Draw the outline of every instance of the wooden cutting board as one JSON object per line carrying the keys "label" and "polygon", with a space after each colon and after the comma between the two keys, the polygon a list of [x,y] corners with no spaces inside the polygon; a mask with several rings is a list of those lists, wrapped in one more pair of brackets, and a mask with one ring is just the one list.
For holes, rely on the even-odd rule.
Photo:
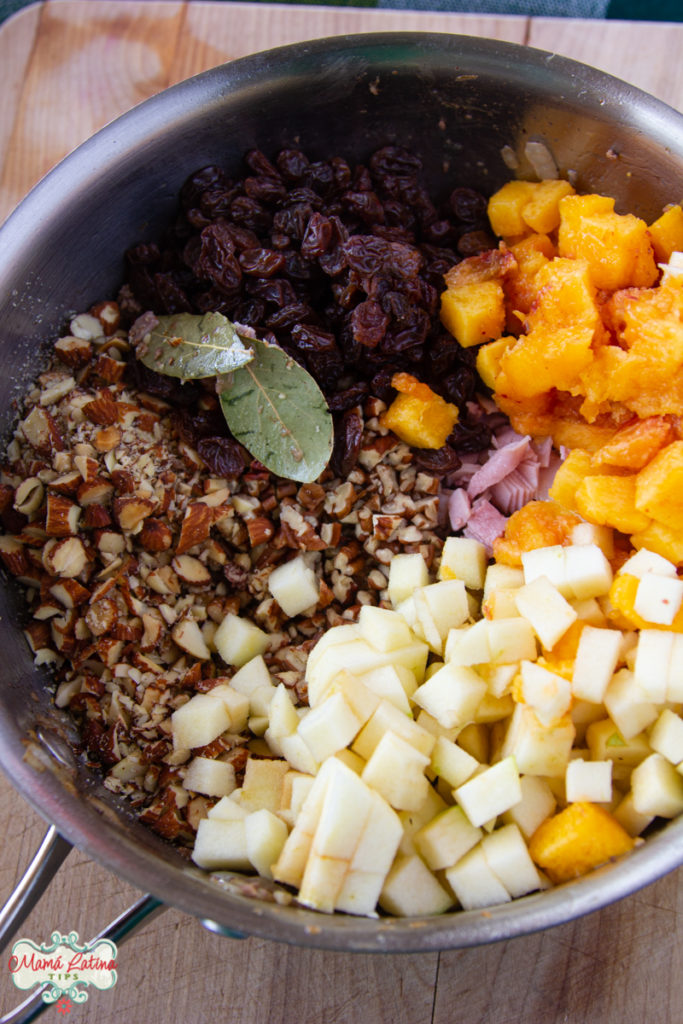
{"label": "wooden cutting board", "polygon": [[[552,931],[475,950],[404,956],[368,956],[300,950],[253,939],[234,941],[207,933],[197,921],[170,909],[120,949],[117,987],[107,992],[92,991],[88,1001],[60,1019],[101,1024],[165,1024],[169,1022],[255,1024],[519,1024],[679,1024],[683,1016],[683,871],[679,871],[616,905]],[[618,75],[683,110],[683,25],[596,22],[260,4],[53,0],[29,7],[0,26],[0,69],[3,91],[0,107],[0,222],[48,168],[107,121],[170,84],[229,59],[280,44],[333,34],[400,29],[455,32],[520,42],[573,57]],[[43,901],[21,928],[21,935],[46,942],[53,929],[78,931],[83,941],[96,933],[138,896],[134,889],[79,853],[73,851]],[[0,862],[0,902],[6,898],[40,841],[45,825],[2,777],[0,781],[0,829],[4,840]],[[0,1015],[8,1012],[21,998],[0,961]],[[57,1019],[57,1010],[49,1008],[44,1019]]]}

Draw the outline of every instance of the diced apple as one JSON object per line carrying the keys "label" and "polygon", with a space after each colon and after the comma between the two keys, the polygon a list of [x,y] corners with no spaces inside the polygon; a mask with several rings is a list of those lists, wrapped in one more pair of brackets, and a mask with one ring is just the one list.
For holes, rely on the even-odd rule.
{"label": "diced apple", "polygon": [[571,704],[571,686],[567,679],[533,662],[522,661],[520,671],[520,688],[521,696],[525,704],[533,709],[536,716],[543,725],[551,726],[568,714]]}
{"label": "diced apple", "polygon": [[490,663],[491,655],[487,620],[482,619],[469,626],[453,629],[449,632],[446,642],[444,656],[445,661],[454,665],[469,666]]}
{"label": "diced apple", "polygon": [[675,634],[669,666],[667,682],[667,701],[674,703],[683,703],[683,634]]}
{"label": "diced apple", "polygon": [[669,671],[672,660],[674,644],[674,634],[663,630],[644,629],[639,632],[633,671],[635,679],[645,695],[646,699],[656,704],[665,703],[667,699]]}
{"label": "diced apple", "polygon": [[602,702],[607,687],[614,673],[621,651],[621,633],[616,630],[597,628],[586,625],[581,632],[574,665],[571,687],[575,697],[598,704]]}
{"label": "diced apple", "polygon": [[507,810],[521,800],[522,796],[517,765],[513,756],[508,756],[496,764],[485,769],[454,790],[454,797],[474,826],[480,826]]}
{"label": "diced apple", "polygon": [[566,599],[574,596],[573,592],[567,583],[566,560],[566,548],[560,545],[552,545],[523,552],[521,556],[525,585],[529,585],[539,578],[546,577]]}
{"label": "diced apple", "polygon": [[481,842],[481,847],[488,866],[503,885],[513,899],[542,888],[540,876],[530,856],[524,839],[516,824],[507,824],[485,836]]}
{"label": "diced apple", "polygon": [[683,760],[683,719],[669,708],[665,708],[661,712],[650,733],[649,739],[652,749],[663,756],[674,765],[679,765]]}
{"label": "diced apple", "polygon": [[320,700],[332,678],[343,668],[352,673],[357,675],[388,664],[400,664],[414,672],[418,681],[423,678],[429,651],[428,645],[416,639],[412,643],[388,652],[377,651],[362,639],[356,639],[342,645],[330,646],[307,672],[309,699],[314,706]]}
{"label": "diced apple", "polygon": [[419,856],[415,855],[408,856],[398,855],[385,880],[378,903],[387,913],[403,917],[417,917],[443,913],[453,905],[453,898],[441,885]]}
{"label": "diced apple", "polygon": [[247,855],[253,866],[260,876],[272,880],[272,866],[277,862],[288,835],[286,823],[266,808],[250,813],[245,820],[245,834]]}
{"label": "diced apple", "polygon": [[238,692],[248,697],[256,690],[262,687],[273,686],[273,680],[262,655],[258,655],[243,665],[230,679],[230,685]]}
{"label": "diced apple", "polygon": [[399,848],[401,853],[409,855],[417,852],[413,840],[414,834],[448,806],[446,802],[431,785],[430,785],[426,798],[416,811],[401,811],[397,813],[403,829]]}
{"label": "diced apple", "polygon": [[514,709],[514,700],[510,694],[500,697],[496,697],[487,691],[477,707],[474,718],[475,722],[487,724],[495,723],[508,718],[512,713]]}
{"label": "diced apple", "polygon": [[463,909],[468,910],[478,909],[511,901],[511,896],[489,866],[480,845],[470,851],[453,866],[447,869],[445,873],[447,880]]}
{"label": "diced apple", "polygon": [[544,820],[553,814],[556,806],[556,799],[547,780],[537,775],[523,775],[519,777],[522,794],[522,800],[510,808],[501,815],[503,822],[516,824],[524,838],[528,840]]}
{"label": "diced apple", "polygon": [[309,679],[309,671],[313,669],[320,658],[329,648],[362,638],[360,627],[355,622],[334,627],[324,632],[310,652],[307,661],[305,679]]}
{"label": "diced apple", "polygon": [[473,720],[476,710],[486,691],[486,683],[473,669],[448,662],[413,694],[413,701],[436,718],[439,723],[446,728],[464,726]]}
{"label": "diced apple", "polygon": [[454,742],[459,737],[461,730],[457,727],[449,729],[444,728],[433,716],[427,713],[424,709],[420,709],[415,720],[417,724],[433,735],[437,739],[441,736]]}
{"label": "diced apple", "polygon": [[363,758],[350,749],[339,750],[335,756],[356,773],[356,774],[361,775],[366,762]]}
{"label": "diced apple", "polygon": [[634,809],[640,814],[671,818],[683,812],[683,778],[665,757],[655,751],[633,769],[631,776],[631,788]]}
{"label": "diced apple", "polygon": [[253,658],[263,654],[269,645],[269,636],[251,621],[228,612],[219,625],[214,636],[213,643],[218,653],[225,663],[240,668]]}
{"label": "diced apple", "polygon": [[446,539],[442,552],[438,575],[441,580],[462,580],[467,587],[474,590],[481,590],[484,586],[488,563],[488,555],[485,546],[478,541],[462,537],[451,537]]}
{"label": "diced apple", "polygon": [[280,806],[277,813],[291,828],[295,823],[302,806],[314,782],[314,777],[294,770],[289,770],[284,777],[282,783]]}
{"label": "diced apple", "polygon": [[634,608],[635,612],[648,622],[664,625],[671,625],[683,602],[683,580],[657,575],[653,573],[645,573],[639,581],[635,597]]}
{"label": "diced apple", "polygon": [[274,879],[296,887],[300,885],[312,845],[314,835],[320,816],[331,775],[334,769],[333,758],[320,767],[318,775],[314,778],[296,817],[296,822],[283,847],[280,855],[272,870]]}
{"label": "diced apple", "polygon": [[483,834],[481,829],[472,824],[461,807],[453,806],[443,811],[417,831],[413,837],[414,846],[431,870],[436,871],[449,867],[456,863],[479,842]]}
{"label": "diced apple", "polygon": [[359,678],[363,685],[379,699],[386,699],[407,715],[412,714],[408,697],[413,695],[418,685],[413,674],[403,666],[386,665],[362,674]]}
{"label": "diced apple", "polygon": [[439,737],[432,752],[431,767],[435,774],[446,781],[452,790],[456,788],[470,778],[478,767],[479,762],[455,743],[450,741],[444,737]]}
{"label": "diced apple", "polygon": [[676,566],[666,558],[645,548],[642,548],[624,562],[618,570],[617,575],[626,574],[640,579],[648,573],[654,573],[655,575],[676,578],[677,574]]}
{"label": "diced apple", "polygon": [[459,579],[450,579],[431,584],[414,593],[413,597],[417,600],[418,592],[426,601],[429,609],[441,637],[444,641],[451,628],[457,628],[468,619],[470,612],[465,583]]}
{"label": "diced apple", "polygon": [[565,548],[565,557],[566,585],[570,592],[569,596],[581,600],[602,596],[608,593],[612,583],[613,575],[610,563],[601,549],[596,544],[575,544]]}
{"label": "diced apple", "polygon": [[594,803],[609,803],[612,798],[612,761],[608,760],[600,761],[591,761],[578,757],[571,760],[567,766],[565,781],[566,798],[568,802],[587,801]]}
{"label": "diced apple", "polygon": [[276,567],[270,574],[268,578],[268,589],[286,616],[294,617],[309,609],[314,608],[318,602],[320,590],[320,582],[314,570],[309,567],[303,555],[299,555],[294,558]]}
{"label": "diced apple", "polygon": [[654,819],[654,815],[648,814],[642,814],[635,810],[633,803],[633,795],[630,791],[622,799],[613,812],[614,817],[630,836],[634,838],[640,835]]}
{"label": "diced apple", "polygon": [[577,618],[577,613],[554,585],[545,577],[541,576],[517,590],[515,597],[518,611],[532,626],[544,647],[550,651],[558,641]]}
{"label": "diced apple", "polygon": [[191,859],[200,867],[206,870],[250,870],[251,864],[247,854],[245,820],[228,820],[206,817],[199,822]]}
{"label": "diced apple", "polygon": [[613,779],[630,778],[631,769],[647,757],[652,751],[647,734],[643,732],[625,740],[610,717],[592,723],[586,728],[585,739],[592,760],[610,760],[614,762]]}
{"label": "diced apple", "polygon": [[239,803],[227,796],[220,799],[216,804],[207,811],[207,817],[211,819],[216,819],[229,821],[244,820],[249,812]]}
{"label": "diced apple", "polygon": [[584,545],[591,544],[597,546],[609,560],[614,556],[614,532],[611,527],[585,522],[580,522],[573,529],[571,533],[571,545]]}
{"label": "diced apple", "polygon": [[485,726],[479,723],[473,722],[460,730],[457,736],[457,744],[478,760],[480,764],[487,763],[489,759],[489,729]]}
{"label": "diced apple", "polygon": [[394,860],[402,832],[400,820],[397,815],[377,793],[371,793],[372,807],[351,862],[349,870],[337,899],[336,908],[347,913],[375,916],[375,909],[387,875]]}
{"label": "diced apple", "polygon": [[281,802],[283,780],[289,769],[287,762],[281,760],[253,758],[249,757],[246,763],[240,804],[249,811],[259,810],[265,808],[273,812],[279,809]]}
{"label": "diced apple", "polygon": [[419,553],[411,554],[396,554],[392,559],[389,566],[389,573],[388,590],[389,598],[394,608],[411,595],[416,588],[425,586],[430,582],[428,569],[424,560]]}
{"label": "diced apple", "polygon": [[314,775],[318,772],[319,763],[311,752],[310,748],[301,735],[295,733],[287,736],[279,737],[277,741],[282,752],[282,757],[286,759],[290,766],[298,771]]}
{"label": "diced apple", "polygon": [[188,765],[183,778],[183,786],[187,790],[209,796],[223,797],[228,795],[236,788],[235,771],[232,764],[214,759],[199,756],[194,758]]}
{"label": "diced apple", "polygon": [[341,692],[336,692],[312,709],[299,723],[298,734],[306,743],[316,761],[320,763],[340,750],[349,745],[364,723],[354,712]]}
{"label": "diced apple", "polygon": [[[369,688],[364,680],[369,673],[355,675],[343,669],[333,677],[326,689],[312,707],[317,707],[329,697],[335,694],[341,694],[349,707],[363,725],[376,709],[382,697]],[[382,671],[383,668],[371,671]]]}
{"label": "diced apple", "polygon": [[231,716],[224,702],[207,693],[194,695],[188,702],[172,713],[171,721],[174,749],[193,749],[207,745],[231,727]]}
{"label": "diced apple", "polygon": [[570,602],[577,614],[577,619],[595,628],[604,628],[607,624],[607,619],[597,599],[595,598],[587,598],[582,600],[574,599]]}
{"label": "diced apple", "polygon": [[517,589],[523,585],[525,581],[523,569],[516,567],[504,565],[503,563],[494,563],[487,568],[484,584],[483,595],[484,602],[491,594],[497,590],[512,590]]}
{"label": "diced apple", "polygon": [[610,717],[625,740],[630,740],[652,724],[658,716],[657,708],[649,699],[632,672],[627,669],[621,669],[614,675],[605,692],[604,703]]}
{"label": "diced apple", "polygon": [[544,726],[531,709],[519,703],[515,708],[501,749],[501,757],[514,756],[520,774],[538,775],[554,778],[563,778],[570,755],[576,732],[574,724],[568,715],[551,726]]}
{"label": "diced apple", "polygon": [[268,731],[273,738],[280,738],[293,734],[297,730],[299,723],[299,718],[288,691],[284,684],[280,683],[277,687],[269,706],[269,727]]}
{"label": "diced apple", "polygon": [[492,665],[484,665],[478,666],[477,671],[486,682],[490,694],[495,697],[503,697],[511,692],[512,683],[519,671],[519,663],[512,664]]}
{"label": "diced apple", "polygon": [[486,619],[490,621],[512,618],[518,616],[516,600],[516,588],[499,588],[492,591],[488,597],[483,601],[483,613]]}
{"label": "diced apple", "polygon": [[376,791],[393,807],[398,810],[417,810],[423,802],[427,794],[429,783],[423,772],[430,762],[429,758],[421,753],[399,736],[390,731],[384,734],[364,766],[361,776],[362,780]]}
{"label": "diced apple", "polygon": [[[348,860],[344,858],[319,855],[312,850],[307,859],[297,898],[299,903],[325,913],[332,913],[335,909],[338,897],[349,870]],[[274,878],[278,877],[275,873],[279,868],[275,864],[274,868]]]}
{"label": "diced apple", "polygon": [[352,750],[368,761],[385,732],[392,731],[402,738],[425,756],[430,757],[436,740],[434,736],[396,708],[393,704],[385,700],[381,700],[376,710],[353,742]]}
{"label": "diced apple", "polygon": [[361,635],[371,646],[380,651],[390,651],[397,647],[404,646],[412,642],[414,638],[409,627],[401,615],[396,611],[371,605],[363,605],[359,614],[358,623]]}
{"label": "diced apple", "polygon": [[535,660],[537,653],[537,647],[532,625],[526,619],[519,616],[515,616],[508,618],[501,618],[486,623],[489,641],[490,665],[507,665],[518,662],[524,659]]}

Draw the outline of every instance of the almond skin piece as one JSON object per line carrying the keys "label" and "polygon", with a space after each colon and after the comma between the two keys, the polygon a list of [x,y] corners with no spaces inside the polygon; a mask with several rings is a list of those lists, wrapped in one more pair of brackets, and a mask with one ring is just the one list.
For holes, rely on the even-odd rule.
{"label": "almond skin piece", "polygon": [[171,547],[172,541],[172,532],[167,524],[155,517],[149,517],[145,521],[139,534],[138,539],[142,547],[146,550],[153,553],[167,550]]}
{"label": "almond skin piece", "polygon": [[81,508],[65,496],[48,492],[47,499],[45,531],[49,537],[68,537],[76,534],[81,513]]}
{"label": "almond skin piece", "polygon": [[65,579],[59,581],[50,587],[49,593],[54,597],[65,607],[70,609],[82,604],[90,598],[90,591],[79,583],[74,579]]}
{"label": "almond skin piece", "polygon": [[77,492],[77,501],[83,508],[92,504],[104,505],[108,503],[114,492],[113,484],[99,476],[92,479],[83,481]]}
{"label": "almond skin piece", "polygon": [[123,531],[131,531],[141,524],[155,509],[156,503],[149,499],[130,496],[132,497],[121,497],[114,499],[114,517]]}
{"label": "almond skin piece", "polygon": [[185,554],[175,556],[171,563],[172,567],[180,579],[191,585],[202,585],[211,582],[211,574],[204,564],[199,559]]}
{"label": "almond skin piece", "polygon": [[70,578],[77,577],[85,569],[88,560],[85,548],[80,539],[76,537],[71,537],[59,540],[52,539],[48,542],[43,550],[43,565],[48,572],[55,576]]}
{"label": "almond skin piece", "polygon": [[183,519],[180,536],[176,549],[176,554],[180,555],[196,545],[201,543],[208,538],[213,521],[213,510],[203,503],[193,503],[188,506]]}
{"label": "almond skin piece", "polygon": [[28,571],[29,565],[27,555],[24,546],[21,542],[10,536],[3,534],[0,538],[0,557],[3,563],[12,576],[20,576]]}
{"label": "almond skin piece", "polygon": [[88,340],[71,336],[66,336],[59,339],[55,342],[54,349],[61,362],[71,368],[79,368],[83,366],[90,360],[92,353],[92,345]]}
{"label": "almond skin piece", "polygon": [[94,439],[94,445],[97,450],[102,453],[108,452],[117,447],[121,440],[121,432],[118,427],[112,425],[97,432]]}
{"label": "almond skin piece", "polygon": [[109,391],[103,390],[96,398],[84,404],[82,408],[83,414],[93,423],[103,426],[110,426],[116,423],[118,419],[118,409],[117,404]]}

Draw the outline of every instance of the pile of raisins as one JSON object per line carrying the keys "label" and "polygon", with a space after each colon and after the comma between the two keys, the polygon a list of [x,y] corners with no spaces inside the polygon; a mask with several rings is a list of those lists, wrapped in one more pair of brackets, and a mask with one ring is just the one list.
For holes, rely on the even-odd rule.
{"label": "pile of raisins", "polygon": [[[323,391],[334,416],[337,435],[336,469],[347,470],[352,459],[352,438],[357,429],[353,411],[369,395],[392,400],[391,376],[398,370],[413,373],[461,410],[461,419],[448,443],[454,452],[475,451],[488,446],[490,436],[484,420],[470,420],[465,404],[474,398],[478,380],[470,354],[458,346],[440,323],[438,312],[444,272],[461,259],[495,245],[487,222],[485,197],[468,188],[456,188],[442,208],[436,206],[421,181],[422,167],[419,157],[399,147],[387,146],[375,152],[366,165],[351,166],[341,157],[312,163],[300,150],[283,149],[272,164],[260,150],[246,154],[247,174],[233,181],[219,167],[207,166],[190,176],[181,190],[178,217],[161,244],[139,244],[127,252],[127,282],[119,298],[128,322],[147,309],[159,314],[219,311],[232,320],[253,327],[259,336],[277,343],[310,371]],[[196,440],[209,436],[210,426],[198,423],[189,411],[184,414],[185,430]],[[444,472],[455,462],[447,450],[433,455],[434,470]],[[172,385],[146,380],[139,383],[162,391]]]}

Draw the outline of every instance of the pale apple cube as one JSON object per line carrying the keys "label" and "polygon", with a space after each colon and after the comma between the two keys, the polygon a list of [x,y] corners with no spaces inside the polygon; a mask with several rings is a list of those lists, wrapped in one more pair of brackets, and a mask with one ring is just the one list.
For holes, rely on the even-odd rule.
{"label": "pale apple cube", "polygon": [[674,645],[674,634],[664,630],[644,629],[639,632],[633,668],[635,679],[643,691],[647,699],[657,704],[666,703],[667,697],[670,665],[672,660]]}
{"label": "pale apple cube", "polygon": [[207,871],[224,869],[241,871],[251,869],[251,863],[247,854],[245,820],[227,820],[209,817],[199,820],[192,856],[194,863]]}
{"label": "pale apple cube", "polygon": [[435,876],[427,867],[419,856],[415,855],[410,856],[398,855],[385,880],[379,899],[380,907],[390,914],[400,917],[419,917],[444,913],[453,905],[453,898],[439,882]]}
{"label": "pale apple cube", "polygon": [[482,830],[472,824],[461,807],[453,806],[444,810],[414,833],[413,838],[414,847],[432,871],[436,871],[452,866],[477,844],[483,835]]}
{"label": "pale apple cube", "polygon": [[295,823],[302,806],[314,782],[314,777],[294,770],[290,770],[283,776],[280,800],[280,805],[276,812],[291,828]]}
{"label": "pale apple cube", "polygon": [[313,705],[320,701],[333,677],[343,668],[355,675],[360,675],[373,669],[389,664],[400,664],[413,671],[418,680],[423,678],[429,652],[428,645],[418,640],[388,652],[377,651],[361,638],[342,645],[336,645],[327,649],[307,674],[309,699]]}
{"label": "pale apple cube", "polygon": [[314,836],[312,849],[318,856],[344,859],[351,862],[373,805],[372,791],[358,775],[336,758],[330,758],[325,763],[328,779],[327,786]]}
{"label": "pale apple cube", "polygon": [[231,721],[229,710],[223,701],[208,693],[194,695],[188,702],[172,713],[171,722],[174,748],[190,750],[207,745],[219,736],[230,729]]}
{"label": "pale apple cube", "polygon": [[658,709],[648,698],[633,674],[627,669],[621,669],[613,677],[605,692],[604,703],[610,717],[625,740],[630,740],[652,724],[658,718]]}
{"label": "pale apple cube", "polygon": [[418,687],[413,673],[401,666],[386,665],[359,676],[360,680],[365,687],[379,699],[386,699],[394,705],[405,714],[412,714],[408,696],[413,694]]}
{"label": "pale apple cube", "polygon": [[588,598],[584,599],[574,599],[569,602],[576,612],[578,620],[596,628],[603,628],[607,626],[607,619],[597,599],[595,598]]}
{"label": "pale apple cube", "polygon": [[255,737],[264,737],[269,725],[269,719],[267,715],[250,715],[247,724],[249,730]]}
{"label": "pale apple cube", "polygon": [[446,539],[442,552],[438,575],[441,580],[462,580],[469,589],[476,590],[481,590],[484,586],[488,563],[488,554],[484,545],[473,539],[451,536]]}
{"label": "pale apple cube", "polygon": [[460,731],[457,736],[458,745],[464,749],[474,757],[481,763],[488,763],[489,759],[490,735],[490,729],[486,726],[476,722],[472,722]]}
{"label": "pale apple cube", "polygon": [[517,703],[512,716],[501,749],[501,757],[514,756],[520,774],[539,775],[551,778],[563,778],[576,734],[575,726],[568,715],[550,726],[542,725],[532,709]]}
{"label": "pale apple cube", "polygon": [[370,811],[366,819],[350,863],[351,870],[378,873],[384,878],[389,870],[398,850],[403,834],[403,827],[399,815],[378,792],[369,789]]}
{"label": "pale apple cube", "polygon": [[653,573],[646,573],[639,581],[634,602],[634,611],[648,622],[664,625],[671,625],[683,602],[683,579],[660,576]]}
{"label": "pale apple cube", "polygon": [[263,654],[269,645],[269,636],[251,621],[233,614],[229,612],[219,625],[214,636],[214,645],[218,653],[225,663],[240,668],[253,658]]}
{"label": "pale apple cube", "polygon": [[353,742],[352,750],[367,761],[385,733],[391,731],[395,733],[424,755],[430,757],[436,740],[432,734],[420,726],[411,718],[405,715],[387,700],[381,700],[375,711]]}
{"label": "pale apple cube", "polygon": [[486,692],[486,683],[473,669],[448,662],[416,690],[413,696],[414,702],[424,709],[446,728],[466,725],[473,720],[478,706]]}
{"label": "pale apple cube", "polygon": [[308,672],[313,669],[320,658],[329,648],[362,638],[359,625],[355,623],[351,623],[333,627],[325,631],[309,653],[307,661],[305,678],[308,682]]}
{"label": "pale apple cube", "polygon": [[473,825],[480,826],[499,815],[520,801],[522,797],[518,769],[513,756],[508,756],[496,764],[485,769],[454,790],[454,797]]}
{"label": "pale apple cube", "polygon": [[384,734],[366,763],[361,776],[362,780],[376,791],[393,807],[398,810],[416,810],[425,799],[430,785],[424,773],[430,762],[429,758],[421,753],[399,736],[390,731]]}
{"label": "pale apple cube", "polygon": [[593,723],[604,719],[604,707],[603,705],[579,699],[574,699],[570,712],[571,719],[576,728],[576,742],[581,742],[584,740],[587,728]]}
{"label": "pale apple cube", "polygon": [[341,693],[337,692],[328,697],[320,704],[311,710],[299,723],[298,733],[308,746],[316,761],[320,763],[340,750],[349,745],[364,723],[354,712]]}
{"label": "pale apple cube", "polygon": [[[316,759],[301,734],[295,733],[290,735],[280,737],[276,740],[282,752],[281,756],[285,759],[293,769],[308,774],[315,775],[318,771],[320,764]],[[268,732],[265,737],[268,739]]]}
{"label": "pale apple cube", "polygon": [[675,565],[662,556],[645,548],[642,548],[624,562],[618,570],[617,575],[626,574],[640,579],[648,573],[673,578],[677,578],[677,570]]}
{"label": "pale apple cube", "polygon": [[488,866],[503,885],[513,899],[518,898],[541,888],[542,883],[537,870],[531,858],[520,829],[514,823],[505,825],[485,836],[481,842],[481,847]]}
{"label": "pale apple cube", "polygon": [[505,619],[514,618],[518,616],[516,600],[516,589],[510,589],[498,588],[491,593],[483,602],[483,613],[487,621],[491,622],[500,619]]}
{"label": "pale apple cube", "polygon": [[654,815],[650,814],[642,814],[635,810],[633,803],[633,795],[630,791],[623,798],[612,813],[615,818],[622,826],[629,835],[634,838],[638,836],[651,824],[654,819]]}
{"label": "pale apple cube", "polygon": [[571,530],[571,545],[596,545],[609,560],[614,556],[614,532],[611,527],[584,522],[580,522]]}
{"label": "pale apple cube", "polygon": [[586,625],[581,632],[574,665],[571,687],[573,693],[576,698],[598,704],[603,701],[605,692],[614,673],[621,651],[621,633],[616,630],[597,628]]}
{"label": "pale apple cube", "polygon": [[450,886],[464,910],[474,910],[508,902],[512,899],[506,888],[489,867],[480,844],[470,851],[453,866],[446,870],[445,875]]}
{"label": "pale apple cube", "polygon": [[418,553],[412,554],[405,553],[395,555],[392,559],[389,566],[388,595],[394,609],[412,595],[416,588],[425,586],[430,582],[428,568],[422,556]]}
{"label": "pale apple cube", "polygon": [[522,794],[522,800],[503,813],[501,817],[504,823],[516,825],[525,839],[529,840],[540,824],[554,813],[557,802],[550,785],[546,779],[536,775],[523,775],[519,777]]}
{"label": "pale apple cube", "polygon": [[510,694],[500,697],[496,697],[486,691],[475,712],[474,721],[478,723],[491,724],[509,718],[514,709],[514,700]]}
{"label": "pale apple cube", "polygon": [[223,797],[212,807],[207,810],[207,818],[231,821],[238,820],[244,820],[249,812],[237,802],[228,795]]}
{"label": "pale apple cube", "polygon": [[449,631],[446,641],[444,653],[444,660],[448,663],[469,667],[475,665],[489,663],[491,659],[488,625],[487,620],[481,619],[472,625],[453,629]]}
{"label": "pale apple cube", "polygon": [[532,625],[524,618],[515,614],[509,618],[504,618],[485,622],[489,641],[490,661],[491,665],[508,665],[512,663],[517,663],[524,659],[533,661],[537,655],[537,645]]}
{"label": "pale apple cube", "polygon": [[230,731],[234,733],[242,733],[246,727],[250,709],[249,699],[234,689],[231,684],[219,683],[210,690],[207,695],[216,700],[220,700],[226,708],[230,717]]}
{"label": "pale apple cube", "polygon": [[338,751],[334,756],[343,762],[348,767],[360,776],[366,763],[366,761],[352,750],[347,748],[343,750]]}
{"label": "pale apple cube", "polygon": [[516,603],[519,614],[530,623],[545,649],[551,650],[577,618],[577,613],[548,578],[541,576],[516,591]]}
{"label": "pale apple cube", "polygon": [[539,721],[546,726],[550,726],[568,714],[571,704],[571,685],[567,679],[533,662],[523,661],[520,668],[520,694],[524,703],[533,710]]}
{"label": "pale apple cube", "polygon": [[[349,870],[348,861],[343,858],[323,857],[311,850],[306,863],[297,898],[299,903],[324,913],[331,913],[335,910],[338,896]],[[274,865],[274,877],[278,879],[276,872],[278,868]]]}
{"label": "pale apple cube", "polygon": [[508,566],[501,563],[493,563],[488,567],[484,583],[483,596],[485,602],[496,590],[504,590],[508,591],[517,589],[523,585],[525,581],[523,569],[516,567]]}
{"label": "pale apple cube", "polygon": [[649,738],[652,749],[663,756],[674,765],[679,765],[683,760],[683,719],[669,708],[665,708],[660,714],[651,731]]}
{"label": "pale apple cube", "polygon": [[274,812],[279,809],[281,802],[283,779],[290,769],[287,761],[264,758],[255,758],[251,756],[247,759],[242,787],[241,805],[250,811],[260,810],[264,808]]}
{"label": "pale apple cube", "polygon": [[613,582],[613,573],[609,562],[602,550],[595,544],[573,545],[565,548],[565,574],[566,586],[569,591],[568,596],[580,600],[607,595]]}
{"label": "pale apple cube", "polygon": [[253,692],[263,687],[274,686],[272,677],[262,656],[258,655],[246,663],[234,673],[230,680],[230,685],[238,692],[250,698]]}
{"label": "pale apple cube", "polygon": [[272,596],[285,614],[290,617],[294,617],[316,606],[319,599],[320,589],[320,582],[314,570],[309,567],[303,554],[298,556],[276,567],[270,574],[268,578],[268,588]]}
{"label": "pale apple cube", "polygon": [[436,789],[430,785],[426,798],[417,810],[411,811],[399,811],[398,816],[403,830],[399,847],[400,852],[407,855],[411,855],[417,852],[413,840],[415,833],[449,806]]}
{"label": "pale apple cube", "polygon": [[435,774],[444,780],[453,790],[470,778],[479,766],[479,762],[455,743],[442,736],[437,739],[431,758],[431,767]]}
{"label": "pale apple cube", "polygon": [[370,605],[362,605],[359,615],[358,623],[362,637],[374,648],[381,651],[390,651],[397,647],[405,646],[414,639],[410,628],[400,614],[393,610]]}
{"label": "pale apple cube", "polygon": [[385,879],[385,874],[373,871],[363,871],[351,870],[346,875],[336,900],[335,909],[344,913],[374,918],[378,917],[376,909],[379,898]]}
{"label": "pale apple cube", "polygon": [[272,866],[277,862],[288,836],[288,830],[286,824],[270,810],[264,808],[253,812],[248,815],[244,822],[247,856],[257,873],[263,878],[272,879]]}
{"label": "pale apple cube", "polygon": [[683,812],[683,779],[674,766],[662,754],[654,752],[633,769],[631,776],[631,788],[634,809],[641,814],[672,818]]}
{"label": "pale apple cube", "polygon": [[414,593],[414,599],[423,598],[426,602],[443,642],[451,628],[457,628],[467,621],[470,614],[468,599],[464,581],[457,579],[450,579],[431,584]]}
{"label": "pale apple cube", "polygon": [[488,692],[491,696],[499,698],[509,694],[511,691],[512,684],[519,671],[519,663],[511,663],[513,664],[489,665],[480,665],[477,669],[478,674],[484,679],[487,684]]}
{"label": "pale apple cube", "polygon": [[199,756],[194,758],[186,768],[183,779],[183,786],[187,790],[209,796],[224,797],[229,795],[236,787],[235,771],[232,764],[214,759]]}
{"label": "pale apple cube", "polygon": [[272,869],[274,879],[296,887],[300,885],[312,846],[313,838],[319,820],[333,767],[333,758],[321,766],[317,776],[311,780],[311,784],[297,813],[295,824],[286,841],[277,862]]}
{"label": "pale apple cube", "polygon": [[584,760],[581,756],[571,760],[567,766],[565,780],[565,790],[567,802],[576,802],[585,801],[595,803],[609,803],[612,798],[612,760],[598,761]]}
{"label": "pale apple cube", "polygon": [[441,736],[449,740],[454,741],[457,739],[461,731],[459,727],[448,729],[444,728],[433,716],[427,713],[424,709],[420,709],[415,720],[417,724],[433,735],[437,739]]}
{"label": "pale apple cube", "polygon": [[[369,673],[355,675],[342,669],[332,679],[319,700],[311,707],[318,707],[330,697],[336,694],[341,695],[360,722],[364,724],[374,712],[382,698],[370,688],[366,684],[364,680]],[[384,666],[371,671],[380,672],[386,667],[393,668],[390,666]]]}
{"label": "pale apple cube", "polygon": [[545,577],[553,584],[564,597],[569,598],[574,596],[573,592],[567,582],[566,559],[566,548],[561,545],[553,545],[522,552],[521,557],[525,585],[529,585],[539,578]]}
{"label": "pale apple cube", "polygon": [[419,588],[413,593],[412,600],[416,618],[414,629],[416,635],[427,643],[431,651],[439,655],[443,653],[443,639],[432,611],[432,609],[425,596],[425,588]]}
{"label": "pale apple cube", "polygon": [[683,634],[673,634],[674,638],[672,651],[667,680],[667,701],[674,703],[683,703]]}
{"label": "pale apple cube", "polygon": [[593,760],[612,760],[615,765],[629,769],[625,772],[613,772],[613,779],[630,776],[630,769],[647,757],[652,751],[647,734],[643,732],[625,740],[610,717],[593,722],[586,728],[585,741]]}
{"label": "pale apple cube", "polygon": [[254,689],[249,697],[249,713],[251,716],[262,717],[268,721],[269,715],[270,704],[276,691],[276,686],[272,684],[265,685]]}
{"label": "pale apple cube", "polygon": [[281,738],[295,733],[299,724],[299,718],[289,693],[284,684],[279,683],[269,705],[269,734],[275,738]]}

